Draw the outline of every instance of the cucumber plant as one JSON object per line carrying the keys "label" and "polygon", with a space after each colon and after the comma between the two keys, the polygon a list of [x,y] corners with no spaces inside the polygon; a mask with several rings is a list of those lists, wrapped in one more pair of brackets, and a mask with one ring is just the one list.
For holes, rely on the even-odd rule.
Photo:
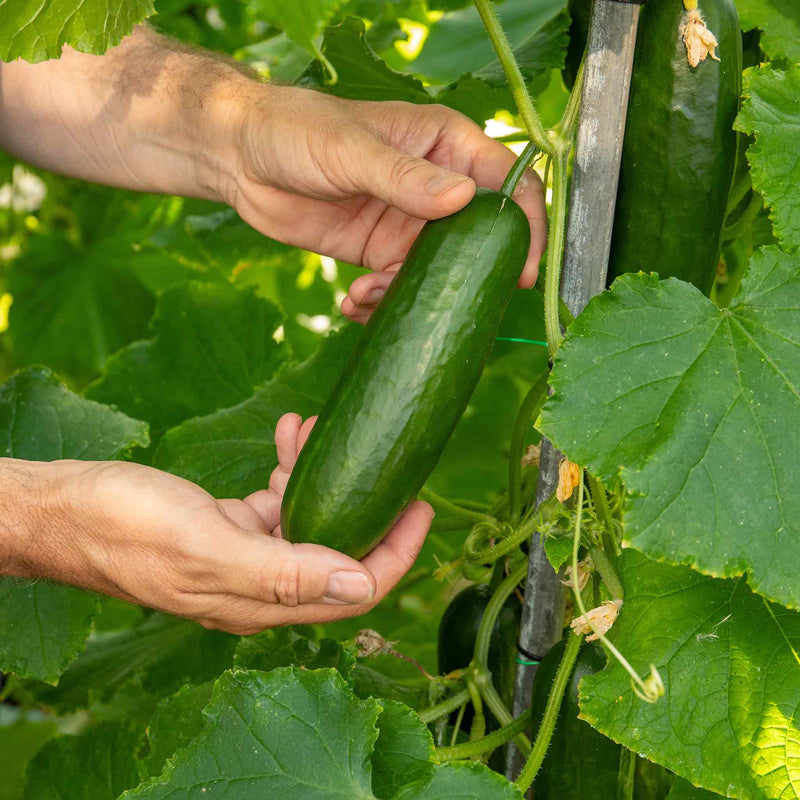
{"label": "cucumber plant", "polygon": [[[287,533],[361,555],[416,493],[438,511],[425,550],[400,587],[363,619],[235,637],[60,585],[0,578],[0,793],[5,800],[77,797],[129,800],[183,797],[497,798],[564,797],[775,800],[800,796],[795,707],[800,686],[800,509],[796,455],[800,442],[800,202],[797,133],[800,128],[800,13],[789,4],[735,0],[648,0],[642,10],[612,250],[612,285],[573,321],[558,302],[589,0],[322,2],[208,2],[157,4],[152,25],[196,44],[227,51],[278,79],[351,99],[446,103],[479,121],[514,123],[506,138],[532,153],[549,195],[549,237],[541,292],[512,291],[527,250],[528,225],[505,194],[482,190],[463,212],[427,226],[365,334],[337,318],[337,300],[358,271],[263,239],[217,205],[88,187],[5,160],[0,165],[0,339],[2,456],[31,458],[132,458],[192,479],[217,496],[240,496],[261,488],[276,459],[271,433],[282,412],[323,413],[292,478],[283,514]],[[85,8],[80,18],[53,4],[0,40],[0,59],[56,57],[64,41],[99,54],[154,11],[150,2],[119,0],[115,9]],[[563,641],[547,654],[521,652],[516,635],[531,537],[543,537],[547,556],[569,585]],[[543,433],[565,454],[558,493],[537,507],[537,439]],[[541,659],[529,709],[512,716],[509,679],[515,664]],[[445,330],[427,373],[417,380],[418,355],[432,314]],[[505,777],[504,749],[512,740],[526,766]],[[398,406],[387,376],[413,389]],[[482,257],[452,259],[456,240]],[[740,29],[747,33],[746,70],[741,72]],[[86,318],[106,336],[80,336]],[[399,447],[400,461],[387,466],[386,448]],[[247,381],[229,372],[231,363],[246,365]],[[366,398],[380,413],[362,416]]]}

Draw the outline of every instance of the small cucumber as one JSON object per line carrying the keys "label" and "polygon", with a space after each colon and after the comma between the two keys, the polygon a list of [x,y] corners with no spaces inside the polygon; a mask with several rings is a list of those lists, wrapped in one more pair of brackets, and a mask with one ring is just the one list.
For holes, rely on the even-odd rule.
{"label": "small cucumber", "polygon": [[437,462],[478,381],[506,307],[522,271],[530,245],[529,223],[522,209],[503,193],[480,189],[468,205],[454,215],[425,224],[342,373],[293,469],[282,503],[281,524],[284,536],[290,541],[320,543],[359,559],[371,550],[422,487]]}
{"label": "small cucumber", "polygon": [[679,29],[686,13],[680,0],[654,0],[641,7],[609,265],[609,281],[621,274],[640,270],[691,282],[707,295],[713,283],[719,259],[721,234],[736,157],[737,140],[733,127],[741,91],[742,43],[737,11],[732,0],[700,0],[700,7],[708,27],[717,37],[719,62],[710,57],[691,68]]}

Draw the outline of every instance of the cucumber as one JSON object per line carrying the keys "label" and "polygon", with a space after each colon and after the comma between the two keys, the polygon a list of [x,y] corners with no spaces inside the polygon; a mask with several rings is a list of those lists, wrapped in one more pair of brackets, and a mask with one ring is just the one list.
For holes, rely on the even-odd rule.
{"label": "cucumber", "polygon": [[609,264],[609,281],[620,274],[642,270],[691,282],[707,295],[712,286],[719,260],[721,232],[736,159],[737,140],[733,127],[741,89],[742,47],[738,16],[732,0],[700,0],[700,8],[710,29],[717,36],[719,62],[708,58],[694,68],[690,67],[679,31],[684,12],[681,0],[653,0],[642,7],[637,38]]}
{"label": "cucumber", "polygon": [[281,524],[283,535],[292,542],[310,542],[331,547],[359,559],[373,548],[420,489],[437,462],[478,381],[503,314],[522,271],[530,245],[529,222],[518,204],[502,193],[479,189],[470,204],[454,215],[425,224],[344,369],[292,471],[282,503]]}

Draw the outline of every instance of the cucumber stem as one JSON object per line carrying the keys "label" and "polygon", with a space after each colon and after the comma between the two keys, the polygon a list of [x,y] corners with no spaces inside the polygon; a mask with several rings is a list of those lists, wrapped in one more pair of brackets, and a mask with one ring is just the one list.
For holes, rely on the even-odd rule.
{"label": "cucumber stem", "polygon": [[418,715],[425,724],[430,723],[458,709],[470,700],[470,695],[466,688],[446,699],[421,711]]}
{"label": "cucumber stem", "polygon": [[542,152],[552,153],[554,148],[543,127],[527,89],[525,82],[511,47],[490,0],[473,0],[508,81],[511,92],[530,138]]}
{"label": "cucumber stem", "polygon": [[[514,718],[500,697],[491,680],[490,674],[486,672],[477,675],[475,679],[482,697],[494,716],[501,726],[506,726],[512,723]],[[525,732],[520,732],[514,738],[515,743],[522,754],[527,757],[531,751],[531,743]]]}
{"label": "cucumber stem", "polygon": [[621,582],[611,561],[603,548],[599,547],[590,547],[589,552],[593,565],[602,579],[613,599],[624,599],[624,590]]}
{"label": "cucumber stem", "polygon": [[436,494],[424,486],[418,494],[418,497],[433,505],[435,509],[449,512],[454,517],[460,518],[473,524],[480,522],[495,522],[494,518],[487,514],[471,510],[458,505]]}
{"label": "cucumber stem", "polygon": [[487,735],[481,739],[447,747],[440,747],[435,750],[434,758],[441,763],[451,761],[472,759],[484,753],[492,751],[502,746],[520,733],[524,732],[531,718],[531,710],[528,709],[510,723]]}
{"label": "cucumber stem", "polygon": [[570,146],[564,143],[553,157],[552,168],[553,182],[547,255],[545,285],[545,327],[551,361],[554,359],[563,339],[560,324],[559,305],[560,295],[559,291],[566,232],[567,206],[568,161]]}
{"label": "cucumber stem", "polygon": [[565,691],[581,646],[583,636],[570,634],[557,672],[550,691],[542,720],[531,753],[516,782],[523,794],[529,789],[539,771],[552,738]]}
{"label": "cucumber stem", "polygon": [[526,434],[532,421],[537,416],[546,398],[549,374],[545,373],[530,389],[523,400],[515,422],[510,445],[508,476],[509,514],[512,524],[518,523],[520,516],[521,473],[523,468],[521,464]]}
{"label": "cucumber stem", "polygon": [[620,756],[617,787],[617,800],[634,800],[635,777],[636,765],[636,754],[623,746]]}
{"label": "cucumber stem", "polygon": [[517,185],[535,156],[539,152],[535,142],[529,142],[516,160],[504,181],[501,188],[501,193],[510,198],[512,197]]}

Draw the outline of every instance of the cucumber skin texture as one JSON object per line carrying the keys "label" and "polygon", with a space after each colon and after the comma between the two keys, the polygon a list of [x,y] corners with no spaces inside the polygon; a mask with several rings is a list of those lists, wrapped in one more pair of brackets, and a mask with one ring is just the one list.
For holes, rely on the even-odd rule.
{"label": "cucumber skin texture", "polygon": [[[472,658],[479,628],[483,615],[492,595],[488,585],[475,584],[467,587],[453,598],[446,608],[439,625],[437,649],[439,674],[445,674],[468,666]],[[501,609],[491,634],[488,662],[494,684],[503,700],[510,709],[513,703],[517,658],[517,643],[521,619],[522,607],[516,594],[511,593]],[[473,715],[471,706],[465,714],[461,724],[467,730]],[[489,724],[491,730],[497,726]]]}
{"label": "cucumber skin texture", "polygon": [[738,16],[732,0],[701,0],[700,6],[707,24],[718,38],[720,63],[707,58],[695,68],[689,66],[684,45],[678,32],[683,13],[681,1],[651,0],[641,9],[621,166],[609,267],[609,282],[622,273],[640,271],[659,273],[660,278],[675,277],[692,283],[707,295],[713,284],[720,253],[720,240],[728,196],[736,162],[737,139],[733,127],[741,91],[742,47]]}
{"label": "cucumber skin texture", "polygon": [[522,271],[530,245],[530,228],[525,214],[515,202],[497,192],[479,189],[470,204],[454,215],[425,224],[344,369],[292,471],[282,503],[281,524],[284,537],[293,542],[309,542],[332,547],[358,560],[372,549],[421,488],[437,462],[478,381],[503,314]]}

